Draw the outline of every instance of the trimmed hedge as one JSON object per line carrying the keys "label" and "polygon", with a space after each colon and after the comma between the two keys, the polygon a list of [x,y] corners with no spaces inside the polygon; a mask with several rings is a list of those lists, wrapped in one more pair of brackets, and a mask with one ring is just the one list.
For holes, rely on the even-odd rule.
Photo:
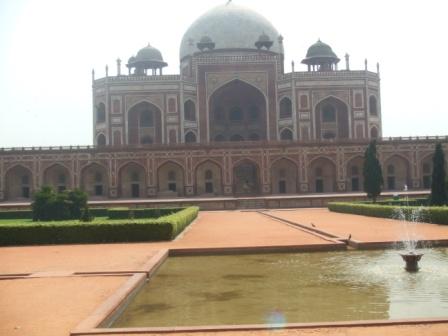
{"label": "trimmed hedge", "polygon": [[68,221],[36,222],[0,225],[0,245],[25,245],[58,244],[99,243],[124,242],[132,242],[155,241],[172,240],[190,224],[197,216],[199,209],[198,207],[189,207],[172,214],[158,218],[140,219],[114,220],[99,219],[92,222],[83,222],[75,220]]}
{"label": "trimmed hedge", "polygon": [[5,211],[0,211],[0,219],[31,219],[32,217],[32,211],[30,210],[7,210]]}
{"label": "trimmed hedge", "polygon": [[107,215],[109,219],[128,219],[137,218],[135,219],[142,218],[156,218],[169,215],[173,213],[180,211],[185,208],[145,208],[141,209],[137,208],[138,209],[120,208],[111,208],[107,210]]}
{"label": "trimmed hedge", "polygon": [[[328,209],[335,212],[355,214],[374,217],[389,218],[394,218],[398,206],[387,205],[373,204],[347,203],[337,202],[332,202],[328,204]],[[440,207],[427,207],[405,206],[401,208],[407,218],[411,217],[413,211],[420,210],[420,221],[438,224],[448,224],[448,207],[444,206]]]}
{"label": "trimmed hedge", "polygon": [[[0,219],[31,219],[33,218],[33,214],[32,210],[26,209],[28,210],[10,210],[0,211]],[[90,213],[95,217],[104,217],[108,216],[108,209],[106,208],[89,208]]]}

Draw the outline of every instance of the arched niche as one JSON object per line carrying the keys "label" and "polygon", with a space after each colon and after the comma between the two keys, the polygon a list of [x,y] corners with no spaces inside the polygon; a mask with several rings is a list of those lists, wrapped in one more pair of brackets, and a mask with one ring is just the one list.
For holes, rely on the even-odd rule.
{"label": "arched niche", "polygon": [[81,174],[81,189],[88,194],[89,198],[104,198],[108,197],[109,187],[109,179],[106,168],[101,165],[96,163],[92,163],[82,169]]}
{"label": "arched niche", "polygon": [[196,121],[196,110],[194,102],[190,100],[187,100],[184,104],[184,119],[187,121]]}
{"label": "arched niche", "polygon": [[159,167],[157,172],[158,180],[158,196],[171,197],[182,196],[184,193],[184,169],[179,164],[169,161],[163,164]]}
{"label": "arched niche", "polygon": [[70,173],[68,169],[64,166],[60,164],[55,164],[44,170],[43,176],[43,185],[49,186],[58,192],[62,192],[68,189],[72,188],[70,177]]}
{"label": "arched niche", "polygon": [[16,165],[8,170],[5,175],[5,195],[6,200],[28,200],[32,197],[33,189],[33,175],[31,171],[27,168],[20,165]]}
{"label": "arched niche", "polygon": [[288,119],[292,118],[292,104],[291,100],[287,97],[285,97],[280,100],[279,107],[280,108],[279,115],[280,119]]}
{"label": "arched niche", "polygon": [[244,160],[239,162],[234,166],[233,171],[233,175],[234,195],[254,195],[259,194],[260,190],[259,169],[257,164],[249,160]]}
{"label": "arched niche", "polygon": [[264,95],[255,87],[241,80],[233,80],[216,90],[211,96],[209,102],[209,117],[210,141],[214,141],[218,135],[222,136],[226,139],[230,139],[234,134],[238,134],[244,139],[249,139],[249,134],[257,133],[261,141],[266,139],[267,118],[266,113],[266,103]]}
{"label": "arched niche", "polygon": [[405,186],[410,187],[410,165],[408,160],[401,156],[397,155],[393,155],[386,160],[383,165],[383,169],[384,187],[387,190],[404,190]]}
{"label": "arched niche", "polygon": [[291,130],[287,128],[284,128],[280,133],[280,140],[285,141],[292,141],[293,139],[293,134]]}
{"label": "arched niche", "polygon": [[96,108],[96,123],[105,123],[106,119],[106,111],[105,104],[101,102],[101,103],[98,104]]}
{"label": "arched niche", "polygon": [[322,139],[329,139],[333,138],[338,139],[344,139],[349,137],[349,117],[348,108],[346,104],[340,100],[334,97],[329,97],[317,103],[315,110],[315,121],[317,138]]}
{"label": "arched niche", "polygon": [[364,181],[363,172],[364,158],[360,156],[351,159],[347,164],[346,169],[347,183],[346,183],[348,191],[353,191],[355,192],[364,190]]}
{"label": "arched niche", "polygon": [[132,107],[128,113],[128,144],[150,144],[154,143],[158,144],[161,143],[161,112],[158,107],[148,102],[144,101]]}
{"label": "arched niche", "polygon": [[120,197],[127,198],[142,198],[146,197],[146,172],[143,166],[134,162],[130,162],[120,168],[119,173],[119,193]]}
{"label": "arched niche", "polygon": [[101,133],[100,135],[99,133],[96,139],[96,143],[98,147],[102,147],[106,145],[106,139],[105,135]]}
{"label": "arched niche", "polygon": [[313,160],[309,166],[308,173],[310,186],[309,190],[315,193],[319,193],[334,192],[336,189],[336,167],[334,163],[329,159],[322,157]]}
{"label": "arched niche", "polygon": [[196,169],[196,191],[197,195],[222,195],[222,170],[220,166],[216,163],[212,161],[208,160],[199,164]]}
{"label": "arched niche", "polygon": [[298,169],[296,164],[293,161],[283,158],[274,162],[271,167],[271,189],[273,194],[293,194],[297,193],[297,184],[298,178],[297,173]]}
{"label": "arched niche", "polygon": [[196,143],[197,141],[196,134],[192,131],[190,131],[185,134],[185,143]]}

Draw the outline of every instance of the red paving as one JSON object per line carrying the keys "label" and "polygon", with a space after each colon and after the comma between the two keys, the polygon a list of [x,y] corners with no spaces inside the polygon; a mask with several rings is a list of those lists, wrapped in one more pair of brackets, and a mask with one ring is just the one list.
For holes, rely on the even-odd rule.
{"label": "red paving", "polygon": [[[0,280],[0,336],[19,335],[67,335],[76,325],[90,314],[129,277],[123,276],[93,276],[75,277],[69,275],[74,272],[128,272],[139,271],[149,258],[163,248],[198,248],[314,245],[321,244],[330,246],[332,242],[255,212],[239,211],[222,211],[218,212],[201,212],[197,220],[175,241],[158,243],[75,245],[12,247],[0,248],[0,274],[31,273],[41,278],[33,278],[9,280]],[[393,241],[397,239],[401,224],[392,220],[372,218],[360,216],[331,213],[324,209],[299,209],[292,211],[269,211],[270,214],[303,224],[313,223],[317,227],[345,238],[351,232],[353,239],[369,242],[374,241]],[[323,328],[303,330],[285,330],[275,331],[275,336],[300,335],[391,335],[448,335],[448,324],[420,325],[415,326],[359,327]],[[429,224],[417,224],[417,230],[423,239],[448,239],[448,227]],[[266,335],[272,333],[265,331],[253,331],[235,332],[220,332],[223,336],[246,335]],[[211,332],[191,333],[195,336],[216,335]]]}
{"label": "red paving", "polygon": [[[347,238],[350,233],[352,235],[352,239],[364,242],[387,242],[402,241],[405,235],[406,225],[404,222],[397,220],[354,215],[331,212],[327,209],[321,208],[314,209],[282,210],[277,210],[265,211],[268,213],[281,218],[307,226],[312,227],[311,222],[317,228],[336,235],[343,238]],[[410,228],[418,240],[435,240],[448,239],[448,226],[423,223],[410,223]]]}

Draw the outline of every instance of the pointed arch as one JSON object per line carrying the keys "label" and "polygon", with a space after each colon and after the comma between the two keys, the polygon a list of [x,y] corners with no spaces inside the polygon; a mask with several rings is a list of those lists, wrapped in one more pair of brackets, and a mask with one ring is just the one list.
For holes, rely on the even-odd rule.
{"label": "pointed arch", "polygon": [[327,139],[331,138],[342,139],[349,138],[350,134],[350,124],[349,107],[344,101],[337,97],[329,96],[320,100],[315,106],[315,121],[316,135],[318,139]]}
{"label": "pointed arch", "polygon": [[410,180],[410,163],[409,159],[402,155],[398,153],[394,153],[386,158],[383,164],[383,168],[384,186],[386,190],[403,190],[405,186],[411,187]]}
{"label": "pointed arch", "polygon": [[109,177],[106,168],[101,164],[95,162],[91,162],[84,166],[81,170],[81,189],[88,194],[89,197],[94,198],[105,198],[108,196],[109,186]]}
{"label": "pointed arch", "polygon": [[185,143],[196,143],[197,141],[197,137],[194,131],[187,131],[189,132],[185,133]]}
{"label": "pointed arch", "polygon": [[215,161],[216,160],[207,159],[202,161],[195,166],[195,170],[196,190],[197,195],[221,195],[223,190],[222,185],[222,174],[223,170],[220,164]]}
{"label": "pointed arch", "polygon": [[364,157],[360,155],[356,155],[348,160],[346,166],[346,174],[347,180],[346,178],[347,191],[362,191],[364,188],[364,180],[363,173]]}
{"label": "pointed arch", "polygon": [[196,107],[194,102],[190,99],[189,99],[185,101],[184,106],[184,120],[189,121],[196,121]]}
{"label": "pointed arch", "polygon": [[209,137],[212,142],[218,135],[222,135],[226,139],[230,139],[234,134],[238,134],[244,139],[249,139],[249,135],[253,133],[258,134],[261,140],[265,140],[267,132],[267,101],[266,97],[261,90],[252,84],[240,79],[232,79],[213,91],[210,96],[208,102]]}
{"label": "pointed arch", "polygon": [[97,135],[96,140],[96,144],[98,147],[102,147],[106,145],[106,136],[102,133],[101,133]]}
{"label": "pointed arch", "polygon": [[158,195],[166,197],[170,197],[182,196],[184,193],[184,179],[185,171],[184,167],[177,162],[171,160],[167,160],[160,164],[157,169],[158,185]]}
{"label": "pointed arch", "polygon": [[147,176],[146,168],[140,162],[133,161],[122,163],[118,169],[118,192],[120,197],[127,198],[142,198],[146,196],[146,174]]}
{"label": "pointed arch", "polygon": [[326,192],[334,192],[336,189],[336,168],[337,166],[333,160],[327,157],[319,156],[310,161],[308,167],[308,171],[310,187],[311,192],[319,193]]}
{"label": "pointed arch", "polygon": [[127,125],[127,130],[128,144],[138,144],[149,143],[147,139],[151,139],[152,143],[160,144],[162,141],[162,115],[160,107],[153,103],[146,100],[142,100],[132,105],[128,110],[126,115]]}
{"label": "pointed arch", "polygon": [[273,194],[293,194],[297,193],[298,171],[298,167],[296,163],[292,160],[288,158],[283,157],[274,161],[271,165],[270,171],[271,173],[271,189]]}
{"label": "pointed arch", "polygon": [[5,175],[5,199],[10,200],[27,200],[31,198],[34,189],[33,186],[33,174],[31,170],[27,167],[21,164],[17,164],[6,170]]}
{"label": "pointed arch", "polygon": [[280,135],[280,140],[287,141],[292,141],[293,139],[293,133],[291,129],[289,128],[285,128],[281,130]]}
{"label": "pointed arch", "polygon": [[288,119],[292,118],[292,111],[293,113],[292,103],[290,98],[285,96],[285,97],[282,98],[279,103],[279,118],[282,119]]}
{"label": "pointed arch", "polygon": [[55,190],[59,192],[63,192],[64,190],[71,189],[72,187],[70,170],[62,163],[54,163],[45,169],[43,173],[43,184],[51,187]]}
{"label": "pointed arch", "polygon": [[233,180],[234,194],[239,195],[254,195],[259,194],[260,190],[260,172],[259,165],[255,161],[245,158],[234,163],[233,168]]}

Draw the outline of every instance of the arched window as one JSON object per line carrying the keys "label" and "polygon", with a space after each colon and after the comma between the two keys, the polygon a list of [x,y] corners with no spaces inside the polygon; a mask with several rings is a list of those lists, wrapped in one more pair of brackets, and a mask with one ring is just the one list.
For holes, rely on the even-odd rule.
{"label": "arched window", "polygon": [[256,133],[252,133],[250,134],[248,139],[251,141],[256,141],[260,140],[260,136]]}
{"label": "arched window", "polygon": [[187,132],[185,135],[185,143],[195,143],[196,141],[196,136],[194,132]]}
{"label": "arched window", "polygon": [[281,131],[280,135],[280,139],[283,140],[289,140],[287,141],[293,140],[293,134],[291,130],[289,129],[285,129]]}
{"label": "arched window", "polygon": [[140,117],[140,127],[153,127],[154,125],[154,120],[152,111],[146,110],[145,110],[141,112]]}
{"label": "arched window", "polygon": [[375,116],[379,115],[378,114],[378,110],[377,101],[376,97],[372,95],[372,96],[369,97],[369,109],[370,115]]}
{"label": "arched window", "polygon": [[105,104],[103,103],[99,103],[96,109],[96,122],[99,123],[103,123],[106,121]]}
{"label": "arched window", "polygon": [[151,136],[147,135],[148,136],[143,136],[141,139],[141,144],[152,144],[153,142],[153,140]]}
{"label": "arched window", "polygon": [[290,99],[286,97],[280,101],[280,117],[281,119],[290,118],[292,117],[292,104]]}
{"label": "arched window", "polygon": [[374,139],[378,138],[378,131],[376,127],[372,127],[370,131],[370,137]]}
{"label": "arched window", "polygon": [[106,138],[104,134],[99,134],[97,137],[97,146],[105,146],[106,144]]}
{"label": "arched window", "polygon": [[191,100],[187,100],[184,105],[184,114],[185,120],[190,121],[195,121],[196,119],[196,114],[195,105]]}
{"label": "arched window", "polygon": [[325,122],[335,122],[336,120],[336,112],[335,108],[331,105],[327,104],[322,109],[322,121]]}
{"label": "arched window", "polygon": [[359,175],[359,170],[358,166],[352,166],[351,169],[351,174],[352,176],[356,176]]}
{"label": "arched window", "polygon": [[237,107],[234,107],[230,110],[229,115],[229,120],[234,121],[242,121],[243,119],[243,114],[241,108]]}
{"label": "arched window", "polygon": [[225,137],[223,135],[219,134],[215,136],[214,141],[216,142],[220,142],[225,141]]}
{"label": "arched window", "polygon": [[230,141],[244,141],[244,139],[241,135],[237,134],[233,135],[232,135],[230,139]]}

